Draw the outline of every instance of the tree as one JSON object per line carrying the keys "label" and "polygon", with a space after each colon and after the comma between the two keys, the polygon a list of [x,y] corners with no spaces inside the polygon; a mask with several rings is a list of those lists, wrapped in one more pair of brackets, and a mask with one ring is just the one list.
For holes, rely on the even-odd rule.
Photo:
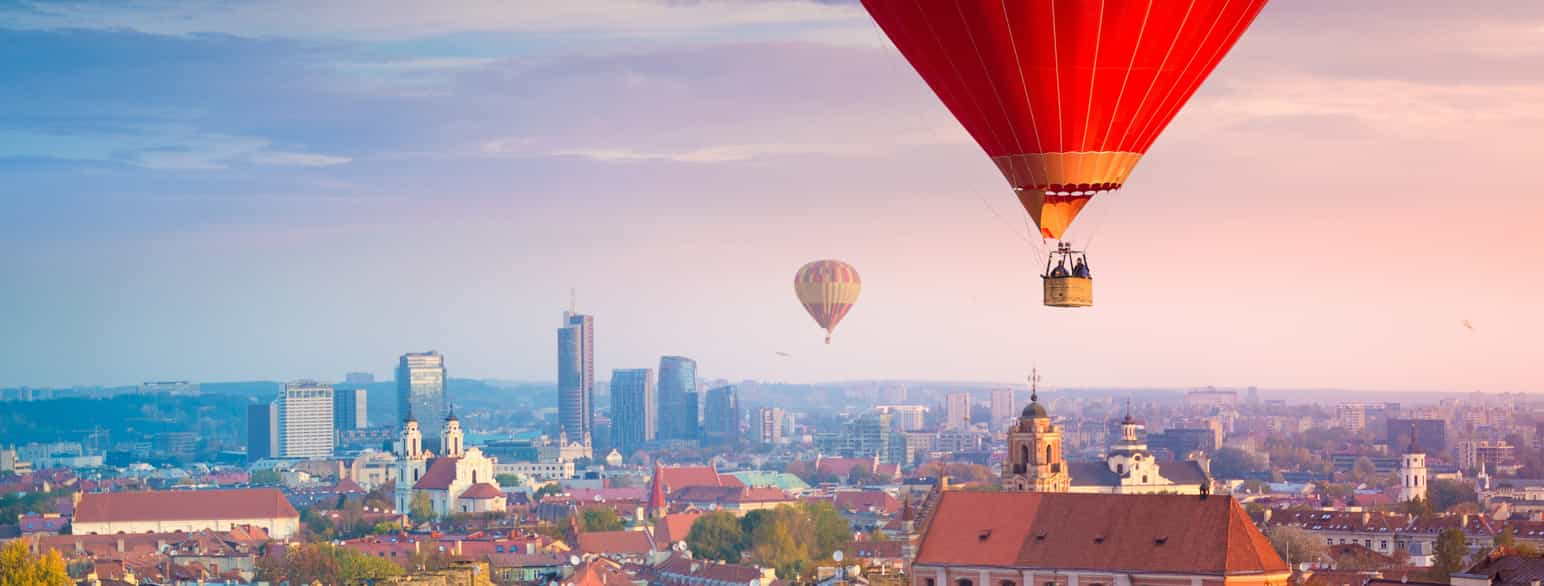
{"label": "tree", "polygon": [[820,501],[804,503],[803,512],[811,521],[814,539],[808,543],[813,545],[810,555],[812,559],[821,560],[829,558],[833,552],[847,545],[851,541],[852,531],[850,523],[837,512],[831,503]]}
{"label": "tree", "polygon": [[790,520],[788,515],[782,513],[783,509],[792,512],[792,507],[780,507],[777,518],[758,526],[751,550],[752,558],[757,564],[774,568],[781,578],[790,579],[799,576],[810,564],[807,549],[798,542],[786,521]]}
{"label": "tree", "polygon": [[1430,501],[1421,497],[1417,497],[1405,503],[1406,512],[1411,515],[1422,518],[1427,518],[1433,515],[1434,511]]}
{"label": "tree", "polygon": [[584,532],[611,531],[623,529],[624,524],[614,510],[608,507],[591,507],[583,510],[581,514],[581,526]]}
{"label": "tree", "polygon": [[1462,568],[1467,554],[1467,543],[1465,535],[1461,529],[1451,528],[1445,530],[1439,535],[1434,548],[1434,557],[1431,571],[1432,577],[1440,581],[1446,582],[1452,573]]}
{"label": "tree", "polygon": [[546,496],[550,495],[561,494],[563,489],[556,483],[549,483],[538,488],[533,494],[532,498],[533,502],[538,502]]}
{"label": "tree", "polygon": [[[725,511],[717,511],[703,515],[694,521],[685,540],[694,556],[732,563],[739,563],[746,542],[740,519],[736,519],[732,513]],[[760,513],[764,511],[752,511],[752,513]]]}
{"label": "tree", "polygon": [[1368,457],[1360,457],[1355,460],[1352,469],[1352,477],[1356,482],[1361,483],[1371,482],[1377,473],[1375,464]]}
{"label": "tree", "polygon": [[259,561],[257,571],[259,580],[305,584],[316,582],[327,584],[353,585],[372,584],[403,573],[402,568],[390,561],[345,548],[337,547],[327,543],[308,543],[291,546],[283,556],[264,556]]}
{"label": "tree", "polygon": [[497,474],[495,477],[496,482],[503,487],[512,487],[521,484],[519,477],[513,474]]}
{"label": "tree", "polygon": [[253,485],[268,486],[279,485],[282,480],[281,476],[276,470],[257,470],[250,473],[249,479],[249,483]]}
{"label": "tree", "polygon": [[51,549],[45,554],[38,556],[32,556],[25,541],[21,540],[12,540],[0,549],[0,586],[71,586],[75,583],[68,575],[64,561],[57,551]]}
{"label": "tree", "polygon": [[1218,478],[1234,479],[1241,478],[1247,474],[1263,471],[1264,465],[1258,458],[1241,449],[1229,447],[1217,449],[1212,455],[1211,462],[1211,473]]}
{"label": "tree", "polygon": [[1269,528],[1267,535],[1272,547],[1281,558],[1294,565],[1301,562],[1316,562],[1322,560],[1326,554],[1327,548],[1323,540],[1310,532],[1296,527],[1284,526],[1274,526]]}
{"label": "tree", "polygon": [[434,512],[432,503],[427,493],[423,491],[415,491],[410,502],[409,513],[410,518],[416,522],[424,522],[434,518]]}
{"label": "tree", "polygon": [[1427,497],[1430,501],[1434,510],[1440,512],[1447,511],[1456,505],[1463,503],[1478,503],[1478,497],[1473,487],[1463,482],[1451,480],[1433,480],[1427,487]]}

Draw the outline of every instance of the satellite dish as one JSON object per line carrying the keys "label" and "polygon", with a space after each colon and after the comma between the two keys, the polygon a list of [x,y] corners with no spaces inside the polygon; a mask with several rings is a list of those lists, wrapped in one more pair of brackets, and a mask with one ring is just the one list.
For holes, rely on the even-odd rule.
{"label": "satellite dish", "polygon": [[832,553],[833,561],[840,562],[843,560],[844,556],[843,551],[838,550]]}
{"label": "satellite dish", "polygon": [[597,494],[593,495],[593,500],[596,502],[603,502],[603,499],[601,495],[597,493]]}
{"label": "satellite dish", "polygon": [[1309,569],[1310,565],[1308,562],[1301,562],[1297,565],[1300,572],[1305,572]]}
{"label": "satellite dish", "polygon": [[570,565],[577,566],[580,562],[580,558],[576,555],[571,555],[569,559]]}

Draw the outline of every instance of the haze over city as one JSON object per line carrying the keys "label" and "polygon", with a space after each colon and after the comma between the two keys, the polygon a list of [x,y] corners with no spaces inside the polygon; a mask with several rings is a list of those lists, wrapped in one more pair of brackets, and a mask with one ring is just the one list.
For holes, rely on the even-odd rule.
{"label": "haze over city", "polygon": [[[995,170],[855,2],[623,3],[468,3],[449,7],[333,2],[320,12],[288,10],[285,3],[25,2],[0,5],[0,110],[0,197],[5,336],[0,337],[0,385],[130,384],[143,380],[325,379],[353,369],[386,374],[405,347],[443,350],[460,377],[553,381],[550,335],[573,290],[604,336],[595,353],[599,369],[646,365],[663,352],[696,356],[712,376],[794,381],[885,379],[1020,381],[1038,363],[1066,386],[1237,386],[1436,390],[1534,390],[1532,333],[1544,327],[1533,293],[1544,285],[1538,185],[1544,86],[1527,74],[1544,52],[1544,7],[1521,1],[1456,12],[1448,2],[1274,2],[1135,171],[1130,187],[1093,203],[1091,259],[1102,277],[1097,307],[1057,312],[1038,303],[1043,256],[1024,243],[1023,214]],[[827,347],[788,291],[793,270],[810,258],[844,258],[863,272],[864,296]]]}

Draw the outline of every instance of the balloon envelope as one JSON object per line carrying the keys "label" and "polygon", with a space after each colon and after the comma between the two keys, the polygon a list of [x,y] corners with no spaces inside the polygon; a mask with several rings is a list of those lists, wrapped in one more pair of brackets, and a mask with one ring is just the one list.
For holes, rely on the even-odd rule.
{"label": "balloon envelope", "polygon": [[827,331],[826,340],[829,344],[831,333],[856,302],[861,289],[861,281],[857,272],[850,264],[836,260],[818,260],[805,265],[795,274],[794,287],[798,299],[819,326]]}
{"label": "balloon envelope", "polygon": [[862,4],[918,73],[1000,169],[1046,238],[1060,238],[1089,198],[1097,193],[1120,188],[1144,153],[1265,6],[1264,0],[862,0]]}

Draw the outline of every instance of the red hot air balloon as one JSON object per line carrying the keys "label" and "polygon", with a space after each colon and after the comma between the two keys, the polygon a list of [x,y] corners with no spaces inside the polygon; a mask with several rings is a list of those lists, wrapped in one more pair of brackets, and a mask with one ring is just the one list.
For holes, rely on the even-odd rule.
{"label": "red hot air balloon", "polygon": [[1046,239],[1059,239],[1094,194],[1121,188],[1138,161],[1256,17],[1267,0],[862,0],[862,4],[918,73],[999,168]]}
{"label": "red hot air balloon", "polygon": [[800,268],[795,277],[794,286],[799,301],[820,326],[827,331],[826,343],[830,343],[831,333],[856,302],[861,289],[861,281],[856,270],[845,262],[834,260],[817,260],[809,263]]}

